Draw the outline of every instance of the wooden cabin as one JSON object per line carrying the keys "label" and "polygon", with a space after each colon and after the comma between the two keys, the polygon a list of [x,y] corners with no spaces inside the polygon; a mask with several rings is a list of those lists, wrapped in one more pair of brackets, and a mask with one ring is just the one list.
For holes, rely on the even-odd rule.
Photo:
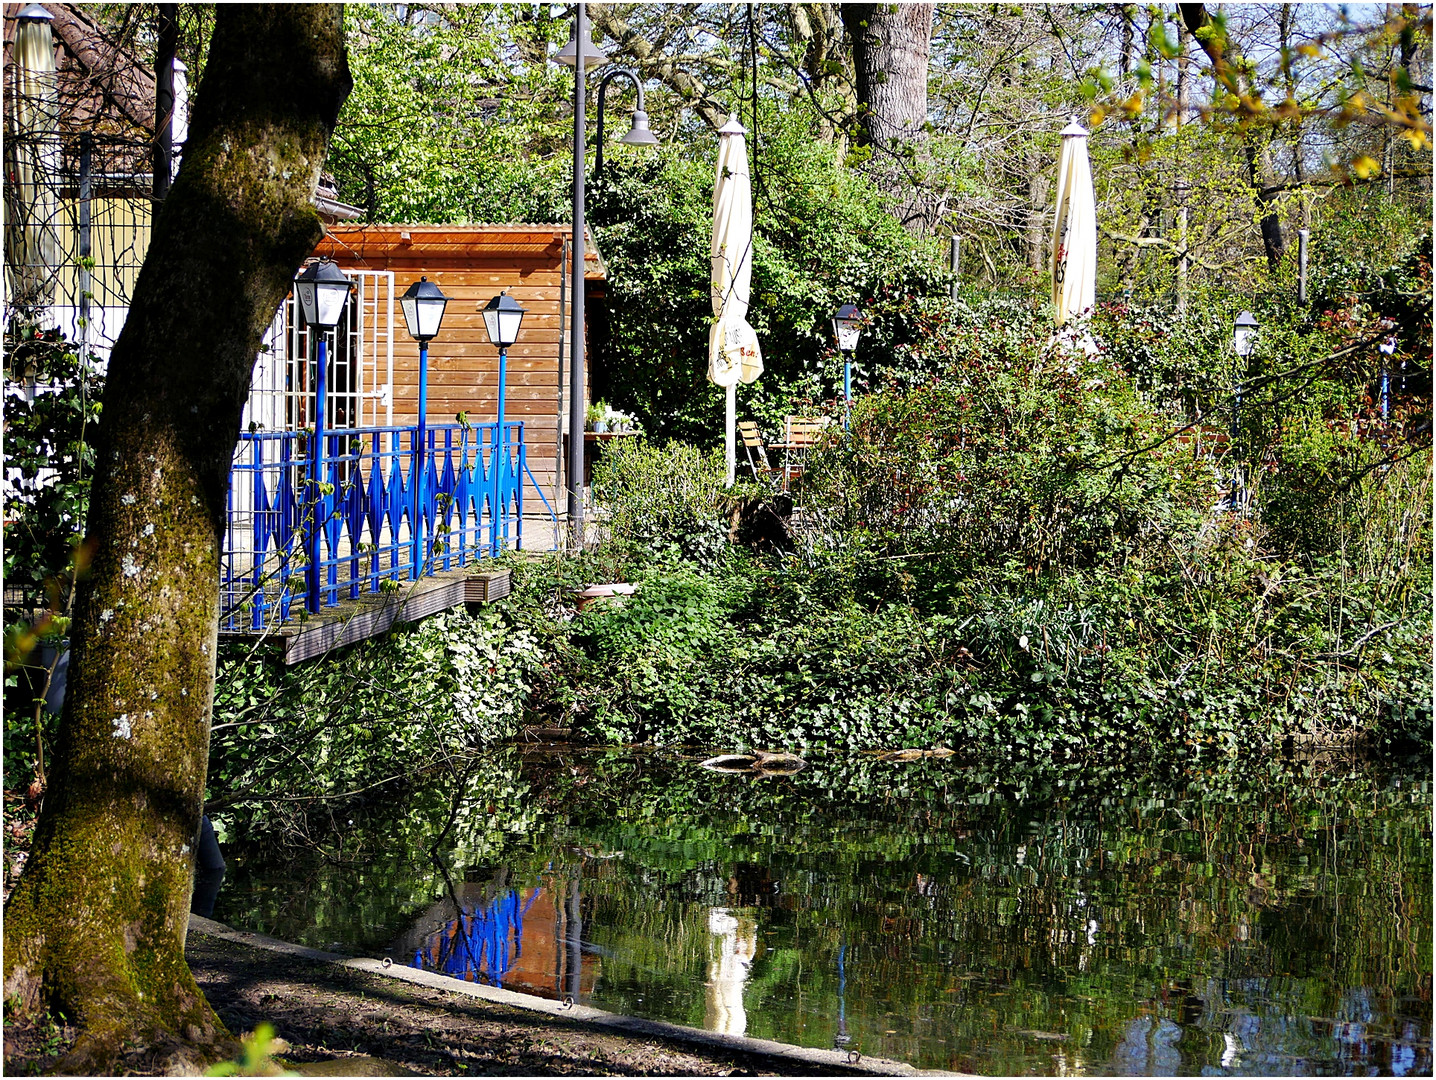
{"label": "wooden cabin", "polygon": [[[374,357],[371,395],[383,410],[356,402],[359,423],[413,424],[417,419],[418,346],[406,332],[398,299],[411,283],[425,276],[450,298],[440,334],[429,344],[428,422],[451,423],[461,412],[473,424],[493,422],[497,404],[498,351],[488,342],[480,309],[503,290],[526,309],[518,340],[507,357],[506,418],[524,421],[529,468],[552,508],[563,514],[563,465],[568,430],[572,293],[570,279],[572,226],[561,224],[451,225],[444,226],[341,223],[332,225],[315,254],[329,258],[356,279],[362,301],[355,305],[361,344]],[[587,302],[602,298],[607,269],[591,237],[585,236],[585,286]]]}

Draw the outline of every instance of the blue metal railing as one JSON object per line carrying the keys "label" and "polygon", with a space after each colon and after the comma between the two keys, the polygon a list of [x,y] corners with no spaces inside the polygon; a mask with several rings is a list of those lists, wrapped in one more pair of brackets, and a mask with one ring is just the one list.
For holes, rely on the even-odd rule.
{"label": "blue metal railing", "polygon": [[[368,592],[380,592],[435,572],[456,569],[523,545],[524,486],[531,486],[552,520],[555,514],[528,467],[523,422],[506,422],[501,446],[498,422],[478,425],[457,424],[329,430],[318,444],[311,433],[294,431],[241,433],[231,473],[222,564],[221,629],[258,631],[280,625],[303,610],[312,614]],[[415,448],[423,468],[415,474]]]}

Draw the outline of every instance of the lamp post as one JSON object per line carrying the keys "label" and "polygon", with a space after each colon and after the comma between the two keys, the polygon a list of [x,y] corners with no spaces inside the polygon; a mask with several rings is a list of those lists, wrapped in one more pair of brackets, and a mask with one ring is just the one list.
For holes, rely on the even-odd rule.
{"label": "lamp post", "polygon": [[430,502],[427,479],[427,374],[429,341],[439,332],[448,299],[435,284],[422,277],[419,281],[412,283],[399,300],[408,332],[419,344],[419,363],[417,417],[412,454],[414,463],[411,529],[411,580],[417,580],[422,574],[424,559],[424,524],[425,511]]}
{"label": "lamp post", "polygon": [[[851,402],[851,369],[852,357],[857,347],[864,315],[854,304],[843,304],[831,319],[835,342],[844,358],[844,369],[843,386],[845,409],[850,412]],[[845,414],[845,427],[848,420]]]}
{"label": "lamp post", "polygon": [[510,461],[505,412],[506,352],[516,341],[525,311],[512,297],[501,291],[482,310],[486,332],[490,342],[499,349],[497,404],[497,425],[490,469],[492,485],[491,508],[491,554],[495,557],[501,554],[500,522],[504,523],[502,536],[507,536],[507,519],[508,505],[506,482]]}
{"label": "lamp post", "polygon": [[343,316],[350,290],[350,283],[346,275],[327,258],[309,265],[294,280],[294,289],[303,323],[308,327],[311,343],[317,340],[316,353],[314,427],[310,450],[310,481],[314,485],[313,504],[313,525],[309,539],[308,564],[306,568],[306,607],[309,612],[318,613],[321,605],[320,559],[321,553],[321,531],[329,519],[329,498],[323,491],[325,460],[327,377],[326,334],[337,326]]}
{"label": "lamp post", "polygon": [[649,127],[647,114],[644,108],[643,86],[636,73],[625,68],[616,68],[603,77],[598,87],[597,138],[595,176],[601,176],[603,170],[605,98],[608,86],[613,79],[623,77],[630,81],[635,89],[637,98],[636,107],[631,116],[630,129],[619,141],[624,144],[638,146],[652,146],[658,144],[658,140]]}
{"label": "lamp post", "polygon": [[1378,347],[1378,351],[1383,355],[1379,380],[1379,394],[1381,415],[1384,422],[1389,416],[1391,381],[1390,364],[1397,347],[1397,340],[1395,336],[1391,336]]}
{"label": "lamp post", "polygon": [[573,290],[571,335],[568,512],[574,542],[581,548],[584,540],[584,513],[582,487],[584,468],[584,398],[586,379],[584,288],[585,102],[587,69],[603,62],[607,57],[592,45],[589,35],[585,4],[580,0],[575,6],[575,23],[568,44],[555,55],[556,61],[574,68],[573,192],[573,224],[571,281]]}
{"label": "lamp post", "polygon": [[[1259,325],[1258,321],[1250,311],[1243,311],[1236,318],[1233,325],[1233,345],[1235,354],[1248,362],[1254,348]],[[1235,388],[1232,419],[1231,446],[1235,454],[1238,445],[1243,382],[1249,370],[1244,368]],[[1241,485],[1240,463],[1233,471],[1230,505],[1233,511],[1237,510],[1239,501],[1238,490]]]}

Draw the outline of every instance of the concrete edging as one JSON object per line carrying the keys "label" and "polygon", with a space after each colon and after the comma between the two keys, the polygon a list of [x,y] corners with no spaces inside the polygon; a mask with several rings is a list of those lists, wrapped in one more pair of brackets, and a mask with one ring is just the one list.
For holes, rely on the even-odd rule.
{"label": "concrete edging", "polygon": [[191,932],[285,955],[323,962],[567,1020],[574,1020],[620,1034],[673,1040],[708,1047],[881,1076],[919,1076],[960,1075],[938,1071],[920,1070],[904,1062],[863,1056],[851,1063],[846,1052],[797,1046],[764,1039],[730,1035],[609,1012],[575,1003],[571,1004],[491,986],[467,982],[382,960],[350,957],[290,943],[264,935],[238,931],[226,925],[192,914],[189,922]]}

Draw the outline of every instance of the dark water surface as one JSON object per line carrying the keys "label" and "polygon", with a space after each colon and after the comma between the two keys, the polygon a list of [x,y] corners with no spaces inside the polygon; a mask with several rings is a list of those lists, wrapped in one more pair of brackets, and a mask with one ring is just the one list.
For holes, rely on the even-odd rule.
{"label": "dark water surface", "polygon": [[899,763],[852,757],[816,757],[796,776],[719,775],[672,756],[502,751],[476,764],[470,774],[383,797],[345,815],[313,845],[228,844],[229,872],[213,916],[233,925],[320,947],[339,948],[635,1015],[815,1046],[845,1046],[927,1067],[1001,1074],[1430,1074],[1432,1067],[1432,787],[1428,761],[1401,766],[1263,762],[1157,777],[1126,768],[1043,774],[972,769],[951,759]]}

